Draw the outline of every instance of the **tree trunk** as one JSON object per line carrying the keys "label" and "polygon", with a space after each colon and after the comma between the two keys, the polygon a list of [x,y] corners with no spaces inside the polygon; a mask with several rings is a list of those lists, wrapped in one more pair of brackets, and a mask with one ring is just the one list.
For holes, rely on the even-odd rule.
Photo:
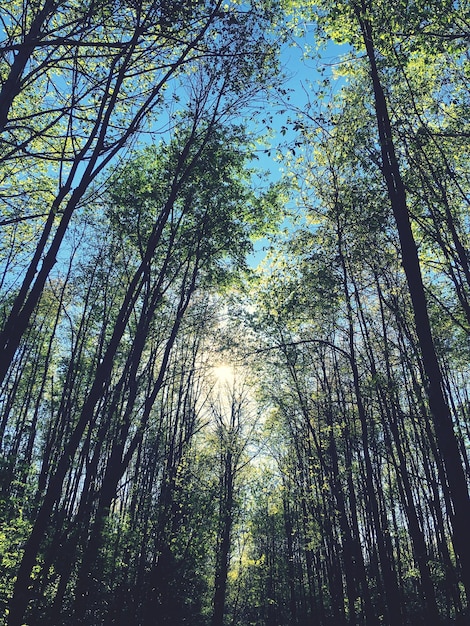
{"label": "tree trunk", "polygon": [[470,597],[470,543],[468,539],[468,522],[470,518],[470,502],[467,483],[461,460],[459,447],[455,435],[450,411],[444,395],[443,383],[432,334],[418,254],[412,230],[407,206],[406,193],[395,151],[389,114],[386,100],[378,71],[371,24],[357,6],[356,15],[361,29],[369,63],[374,95],[377,124],[381,147],[382,161],[382,170],[387,186],[388,194],[398,230],[403,265],[411,298],[417,334],[427,380],[427,393],[437,441],[445,467],[448,485],[453,507],[448,513],[451,519],[455,546],[461,567],[462,581],[466,591],[467,601]]}
{"label": "tree trunk", "polygon": [[232,455],[230,451],[227,451],[225,457],[224,471],[222,484],[221,503],[220,536],[216,559],[215,587],[213,601],[213,613],[211,622],[211,626],[223,626],[229,559],[231,544],[231,536],[233,516],[233,507],[234,471]]}

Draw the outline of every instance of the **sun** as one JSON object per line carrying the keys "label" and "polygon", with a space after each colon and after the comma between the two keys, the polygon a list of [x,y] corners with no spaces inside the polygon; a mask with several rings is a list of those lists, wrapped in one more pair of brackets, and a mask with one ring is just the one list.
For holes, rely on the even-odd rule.
{"label": "sun", "polygon": [[213,369],[213,374],[218,385],[231,386],[233,385],[235,379],[235,375],[233,367],[222,364],[224,365],[215,366]]}

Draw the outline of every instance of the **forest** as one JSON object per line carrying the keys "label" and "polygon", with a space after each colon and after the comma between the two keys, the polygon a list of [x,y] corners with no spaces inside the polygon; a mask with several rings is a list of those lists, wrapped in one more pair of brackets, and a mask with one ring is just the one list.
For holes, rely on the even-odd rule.
{"label": "forest", "polygon": [[0,9],[0,623],[6,626],[464,626],[470,623],[470,2],[464,0],[9,0]]}

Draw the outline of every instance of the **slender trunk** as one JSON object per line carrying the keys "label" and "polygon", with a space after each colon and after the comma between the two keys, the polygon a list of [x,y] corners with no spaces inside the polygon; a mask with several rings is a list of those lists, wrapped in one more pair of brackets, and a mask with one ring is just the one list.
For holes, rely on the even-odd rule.
{"label": "slender trunk", "polygon": [[227,451],[225,457],[223,481],[222,485],[221,504],[220,534],[217,555],[215,581],[215,587],[213,601],[213,610],[211,626],[223,626],[228,572],[229,558],[231,546],[231,536],[233,519],[234,493],[234,475],[233,458],[231,452]]}
{"label": "slender trunk", "polygon": [[381,513],[378,497],[381,493],[376,486],[374,479],[374,469],[371,454],[370,426],[363,399],[360,383],[360,376],[356,357],[353,312],[348,282],[348,272],[343,247],[342,228],[340,221],[339,214],[337,214],[338,253],[343,275],[343,286],[347,315],[350,365],[352,370],[354,395],[360,424],[365,473],[366,495],[366,502],[372,516],[374,532],[376,538],[377,548],[384,584],[385,598],[390,626],[399,626],[403,621],[400,593],[392,561],[393,552],[386,517]]}
{"label": "slender trunk", "polygon": [[[402,499],[408,521],[410,536],[412,542],[413,552],[420,572],[422,589],[424,597],[427,623],[440,624],[440,616],[429,565],[429,557],[424,535],[421,528],[417,511],[415,505],[406,460],[406,456],[403,448],[398,426],[399,422],[399,409],[398,398],[393,402],[388,403],[383,391],[379,388],[380,403],[383,407],[387,418],[386,422],[392,435],[398,458],[397,468],[399,473],[398,478],[399,487],[402,492]],[[386,322],[381,289],[376,276],[376,286],[378,291],[381,321],[383,334],[385,363],[388,381],[391,387],[393,383],[389,352]],[[370,355],[372,375],[376,377],[377,373],[373,355],[371,350]]]}
{"label": "slender trunk", "polygon": [[290,622],[292,626],[294,626],[298,623],[297,616],[297,598],[295,582],[296,582],[296,575],[294,566],[293,527],[292,516],[289,505],[288,498],[283,498],[283,508],[284,528],[287,542],[288,572],[289,589],[290,595],[289,601],[290,617]]}
{"label": "slender trunk", "polygon": [[[333,485],[339,511],[339,519],[343,540],[343,549],[345,564],[345,575],[348,592],[349,620],[352,625],[357,626],[361,623],[371,625],[376,623],[369,591],[364,560],[360,542],[360,536],[357,519],[356,490],[352,477],[352,460],[350,452],[350,432],[347,426],[341,437],[345,445],[345,472],[347,477],[346,486],[340,485],[340,468],[338,450],[334,433],[333,408],[331,404],[333,396],[327,373],[323,364],[323,375],[324,383],[328,391],[328,396],[331,400],[326,412],[326,419],[329,430],[330,444],[329,450],[332,462],[334,479]],[[341,385],[341,378],[336,354],[333,354],[337,390]],[[358,598],[360,602],[360,608],[356,607]],[[349,500],[349,517],[347,506]],[[348,499],[344,492],[348,493]]]}

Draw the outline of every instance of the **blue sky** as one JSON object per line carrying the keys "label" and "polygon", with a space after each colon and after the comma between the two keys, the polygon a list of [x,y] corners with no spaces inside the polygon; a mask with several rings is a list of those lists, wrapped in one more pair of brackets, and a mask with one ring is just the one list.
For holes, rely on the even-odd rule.
{"label": "blue sky", "polygon": [[[254,167],[269,172],[269,179],[274,182],[280,180],[284,171],[285,165],[282,160],[276,159],[277,152],[296,140],[296,134],[288,120],[295,118],[295,109],[302,109],[308,105],[309,99],[315,102],[315,87],[318,82],[327,76],[332,76],[336,67],[347,47],[330,43],[323,49],[316,51],[313,29],[307,26],[302,37],[293,37],[290,45],[284,45],[281,54],[281,65],[287,77],[284,87],[288,92],[289,100],[284,96],[285,102],[269,103],[265,111],[260,114],[260,121],[270,115],[272,119],[272,126],[273,136],[270,142],[270,150],[267,152],[259,151],[259,160],[254,162]],[[265,239],[255,242],[255,253],[249,257],[249,265],[256,266],[266,255],[265,249],[270,243]],[[309,48],[313,50],[311,55],[305,54]],[[263,132],[262,124],[257,128],[258,132]],[[289,227],[289,221],[285,220],[283,226]]]}

